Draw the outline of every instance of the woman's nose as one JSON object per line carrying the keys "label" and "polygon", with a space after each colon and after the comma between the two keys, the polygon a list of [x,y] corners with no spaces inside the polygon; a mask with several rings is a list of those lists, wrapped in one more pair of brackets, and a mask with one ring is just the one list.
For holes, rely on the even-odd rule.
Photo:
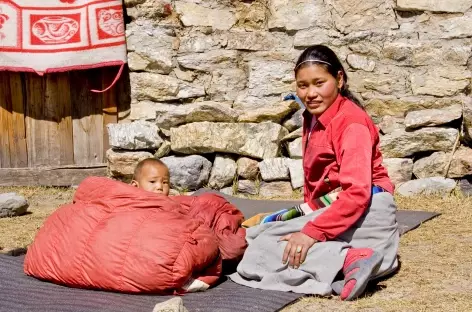
{"label": "woman's nose", "polygon": [[318,94],[317,95],[317,91],[315,87],[314,86],[310,86],[308,89],[307,96],[310,98],[316,98]]}

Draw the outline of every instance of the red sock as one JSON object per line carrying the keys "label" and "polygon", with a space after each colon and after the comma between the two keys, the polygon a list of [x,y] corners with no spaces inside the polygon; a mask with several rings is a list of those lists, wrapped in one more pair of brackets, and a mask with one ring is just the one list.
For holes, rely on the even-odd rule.
{"label": "red sock", "polygon": [[[352,264],[359,260],[366,258],[371,257],[373,253],[373,250],[369,248],[350,248],[347,253],[343,267],[343,271],[346,281],[350,275],[358,271],[358,268],[352,269],[351,271],[347,272],[348,267]],[[343,300],[348,297],[351,292],[355,286],[356,280],[354,279],[349,281],[345,284],[343,289],[340,295],[341,299]]]}

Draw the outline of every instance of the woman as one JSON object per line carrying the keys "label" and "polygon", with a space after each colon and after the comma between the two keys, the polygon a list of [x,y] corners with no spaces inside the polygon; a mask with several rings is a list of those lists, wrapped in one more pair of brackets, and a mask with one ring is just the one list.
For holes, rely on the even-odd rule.
{"label": "woman", "polygon": [[[348,90],[346,73],[335,53],[325,46],[317,45],[305,50],[298,59],[295,69],[298,96],[305,106],[303,130],[303,162],[305,178],[304,202],[299,209],[304,216],[290,221],[264,224],[248,230],[249,247],[236,273],[230,277],[236,282],[259,288],[291,291],[324,295],[329,294],[332,288],[345,300],[355,299],[363,293],[369,280],[390,273],[398,267],[397,254],[399,235],[395,217],[396,207],[392,196],[394,188],[382,163],[382,157],[379,147],[379,134],[373,122],[357,100]],[[322,208],[316,199],[333,191],[339,191],[337,198],[329,207]],[[281,260],[283,267],[277,266],[270,257],[271,250],[284,251]],[[344,281],[334,283],[339,270],[343,273]],[[271,240],[278,235],[279,239],[276,246]],[[316,280],[308,283],[307,279]]]}

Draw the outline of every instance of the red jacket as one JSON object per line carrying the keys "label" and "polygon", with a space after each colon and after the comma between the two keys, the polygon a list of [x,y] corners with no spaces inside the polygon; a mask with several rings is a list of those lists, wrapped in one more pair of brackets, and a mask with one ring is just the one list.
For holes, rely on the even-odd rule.
{"label": "red jacket", "polygon": [[28,249],[24,264],[25,273],[38,278],[74,287],[91,288],[128,292],[141,292],[168,293],[186,291],[184,285],[191,279],[197,279],[209,285],[216,283],[222,273],[222,259],[241,258],[246,246],[245,233],[239,226],[243,219],[242,214],[222,197],[214,194],[205,194],[200,197],[174,198],[150,193],[123,183],[104,178],[93,177],[83,180],[74,197],[74,203],[61,207],[48,218],[38,233],[33,243]]}
{"label": "red jacket", "polygon": [[338,96],[334,103],[319,117],[308,138],[311,123],[313,116],[305,110],[303,129],[303,162],[305,177],[304,196],[306,201],[313,210],[318,209],[313,200],[330,192],[340,187],[342,189],[336,201],[321,215],[315,221],[307,223],[302,232],[319,241],[324,241],[333,239],[351,227],[362,215],[368,207],[371,199],[372,186],[376,185],[393,194],[394,186],[390,180],[387,171],[382,165],[382,157],[379,147],[379,136],[377,128],[367,113],[355,104],[342,96]]}

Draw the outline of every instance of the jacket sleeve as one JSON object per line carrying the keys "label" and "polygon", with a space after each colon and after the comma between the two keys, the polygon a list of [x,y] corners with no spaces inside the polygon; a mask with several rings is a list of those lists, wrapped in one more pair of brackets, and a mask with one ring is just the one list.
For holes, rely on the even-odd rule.
{"label": "jacket sleeve", "polygon": [[344,130],[339,137],[335,138],[333,143],[339,166],[339,180],[342,191],[338,194],[338,199],[313,221],[308,222],[301,232],[319,241],[331,240],[347,230],[355,224],[363,214],[369,205],[371,197],[372,183],[372,138],[369,129],[364,125],[357,123],[353,123]]}

